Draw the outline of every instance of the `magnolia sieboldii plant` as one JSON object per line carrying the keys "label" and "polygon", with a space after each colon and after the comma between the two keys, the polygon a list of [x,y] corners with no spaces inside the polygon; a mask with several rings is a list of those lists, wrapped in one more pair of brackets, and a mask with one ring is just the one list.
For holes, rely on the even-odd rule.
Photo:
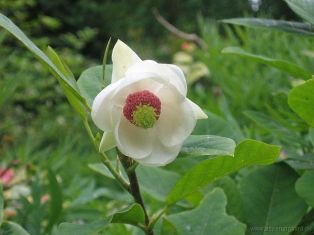
{"label": "magnolia sieboldii plant", "polygon": [[137,54],[123,42],[118,40],[113,49],[112,55],[113,69],[111,83],[98,94],[93,102],[91,115],[93,120],[97,127],[104,131],[102,139],[100,143],[100,151],[106,151],[116,146],[122,154],[131,158],[143,165],[150,166],[162,166],[171,162],[177,157],[184,141],[192,132],[198,119],[203,119],[207,117],[200,107],[187,98],[187,85],[184,74],[178,66],[170,64],[161,64],[151,60],[141,60]]}
{"label": "magnolia sieboldii plant", "polygon": [[[141,229],[148,235],[161,234],[153,227],[162,216],[163,218],[159,225],[163,228],[163,222],[167,221],[163,234],[234,234],[234,230],[241,234],[245,234],[246,226],[226,213],[227,198],[222,189],[208,190],[199,190],[215,180],[246,167],[254,165],[265,165],[273,163],[279,154],[280,147],[248,139],[236,144],[231,138],[209,135],[200,135],[190,136],[198,119],[208,118],[199,106],[187,98],[187,85],[185,77],[181,69],[175,65],[158,63],[151,60],[141,60],[138,55],[125,44],[118,40],[113,49],[111,83],[107,82],[109,65],[95,66],[84,70],[77,81],[69,68],[53,49],[49,47],[46,52],[41,51],[13,22],[0,13],[0,25],[24,44],[52,73],[57,79],[69,102],[81,118],[88,135],[96,149],[101,161],[106,167],[97,163],[90,166],[93,170],[113,178],[134,199],[132,205],[128,199],[128,207],[99,220],[89,223],[83,219],[82,224],[68,223],[58,225],[67,211],[62,202],[62,188],[52,170],[48,172],[48,179],[52,182],[51,199],[52,216],[44,229],[45,233],[63,235],[74,234],[91,235],[106,230],[109,223],[131,224]],[[204,156],[193,161],[196,165],[186,162],[186,171],[177,173],[175,167],[171,169],[137,168],[138,164],[149,166],[163,166],[175,160],[181,149],[186,157]],[[174,214],[170,207],[191,195],[197,195],[191,199],[193,205],[197,201],[198,206],[194,208],[179,205],[181,212]],[[24,234],[30,234],[11,221],[2,221],[2,198],[0,186],[0,234],[2,225],[15,226]],[[159,200],[158,204],[145,204],[140,189],[145,190],[147,196]],[[90,116],[97,127],[103,131],[102,139],[90,126]],[[292,174],[284,175],[287,170],[280,170],[281,166],[275,171],[280,173],[280,179],[289,179]],[[208,125],[217,126],[216,118],[210,120]],[[95,195],[82,189],[82,195]],[[295,179],[291,179],[287,185],[294,185]],[[115,159],[112,153],[116,153],[118,159]],[[107,151],[116,147],[116,151]],[[295,192],[290,198],[296,197]],[[285,193],[286,187],[281,189]],[[105,211],[100,212],[107,213],[108,206]],[[138,172],[140,179],[136,178]],[[229,129],[233,132],[236,128]]]}

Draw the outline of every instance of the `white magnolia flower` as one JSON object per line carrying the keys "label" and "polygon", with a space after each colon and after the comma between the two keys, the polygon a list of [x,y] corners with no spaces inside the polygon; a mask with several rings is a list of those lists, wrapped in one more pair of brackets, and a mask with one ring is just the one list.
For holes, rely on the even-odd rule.
{"label": "white magnolia flower", "polygon": [[187,92],[187,84],[183,73],[177,66],[168,64],[160,64],[151,60],[141,60],[134,51],[121,41],[119,39],[113,48],[112,57],[113,65],[112,82],[97,95],[92,106],[92,118],[98,128],[104,131],[104,134],[100,144],[100,151],[105,151],[117,146],[120,152],[129,157],[144,165],[151,166],[159,166],[167,164],[174,160],[178,154],[182,146],[183,141],[190,135],[195,126],[197,119],[207,118],[206,114],[201,110],[199,106],[186,98]]}

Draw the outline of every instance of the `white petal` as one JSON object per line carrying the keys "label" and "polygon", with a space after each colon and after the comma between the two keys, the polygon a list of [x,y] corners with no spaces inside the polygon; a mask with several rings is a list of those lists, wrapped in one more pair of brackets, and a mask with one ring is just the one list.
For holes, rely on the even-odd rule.
{"label": "white petal", "polygon": [[[194,128],[196,124],[196,120],[193,114],[193,110],[190,104],[186,99],[183,101],[179,101],[175,97],[175,92],[172,93],[173,97],[169,97],[169,91],[166,90],[170,87],[165,87],[160,90],[161,106],[161,114],[156,124],[156,128],[160,139],[162,143],[166,146],[172,146],[177,145],[181,143],[190,135]],[[167,94],[165,97],[165,93]],[[167,97],[167,99],[164,98]]]}
{"label": "white petal", "polygon": [[120,84],[119,80],[118,82],[109,85],[100,92],[93,101],[91,115],[92,119],[98,128],[105,131],[110,131],[112,130],[114,125],[118,120],[114,120],[113,115],[114,100],[113,97],[114,94],[117,90],[120,85]]}
{"label": "white petal", "polygon": [[138,56],[133,50],[120,40],[118,40],[115,45],[113,49],[112,55],[113,69],[112,76],[112,80],[111,82],[113,83],[124,77],[126,72],[129,67],[141,61],[141,60]]}
{"label": "white petal", "polygon": [[173,72],[177,74],[178,75],[174,78],[171,78],[171,82],[182,91],[180,92],[186,96],[187,92],[187,85],[185,76],[182,70],[182,69],[175,65],[171,64],[167,64],[173,71]]}
{"label": "white petal", "polygon": [[147,157],[142,159],[137,159],[136,161],[143,165],[148,166],[163,166],[175,160],[179,153],[182,145],[178,145],[169,147],[164,146],[161,142],[157,141],[155,141],[153,146],[153,150],[151,154]]}
{"label": "white petal", "polygon": [[197,120],[198,119],[207,119],[208,117],[204,111],[196,104],[190,100],[188,99],[189,102],[193,110],[194,114]]}
{"label": "white petal", "polygon": [[138,127],[132,124],[122,115],[120,122],[115,129],[115,137],[117,146],[120,151],[125,155],[130,157],[134,159],[141,159],[147,157],[152,151],[152,145],[153,135],[154,129],[152,128],[146,129]]}
{"label": "white petal", "polygon": [[145,60],[130,67],[126,73],[126,77],[132,79],[146,79],[150,78],[165,84],[169,84],[177,89],[182,95],[182,96],[186,96],[187,92],[187,85],[183,73],[177,66],[173,65],[164,64],[160,64],[150,60]]}
{"label": "white petal", "polygon": [[126,99],[128,95],[133,93],[139,91],[147,90],[155,94],[159,93],[158,92],[164,85],[152,79],[131,79],[127,78],[125,79],[124,79],[122,84],[119,89],[114,94],[114,99],[116,102],[124,105]]}
{"label": "white petal", "polygon": [[110,131],[108,132],[104,132],[99,146],[99,150],[100,152],[104,152],[109,150],[116,146],[115,139],[113,134],[114,133]]}

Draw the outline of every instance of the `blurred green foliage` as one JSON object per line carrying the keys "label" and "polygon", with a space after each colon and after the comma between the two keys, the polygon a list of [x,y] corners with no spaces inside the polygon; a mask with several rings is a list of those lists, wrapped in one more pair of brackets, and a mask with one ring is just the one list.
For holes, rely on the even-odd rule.
{"label": "blurred green foliage", "polygon": [[[182,52],[181,45],[184,40],[176,38],[159,25],[151,13],[151,8],[156,7],[162,15],[183,31],[199,33],[208,45],[207,49],[195,48],[187,53],[194,63],[200,63],[208,69],[191,82],[189,96],[204,108],[211,111],[207,122],[200,122],[194,134],[216,134],[232,138],[239,142],[245,136],[284,146],[281,158],[286,160],[293,168],[301,171],[308,168],[313,169],[313,143],[306,123],[291,110],[287,103],[287,93],[298,80],[278,70],[234,56],[221,54],[221,50],[228,46],[237,46],[254,53],[285,60],[293,61],[312,72],[313,64],[312,38],[299,37],[278,32],[264,32],[220,25],[213,20],[253,14],[246,0],[237,1],[225,0],[215,1],[198,0],[144,1],[134,0],[102,1],[80,0],[76,1],[16,0],[0,0],[0,11],[7,15],[29,35],[41,49],[51,44],[65,60],[77,78],[84,69],[95,64],[100,64],[105,45],[109,37],[120,38],[136,49],[143,58],[153,58],[170,63],[174,52]],[[6,209],[5,217],[20,224],[32,234],[56,233],[56,228],[50,224],[58,224],[63,221],[92,222],[108,215],[114,210],[122,208],[132,200],[111,178],[101,177],[86,166],[98,161],[79,120],[67,103],[63,94],[55,79],[50,76],[48,71],[6,33],[0,29],[0,144],[1,168],[9,167],[14,169],[16,179],[11,185],[5,186]],[[163,174],[168,184],[161,189],[173,186],[174,182],[168,179],[176,179],[200,160],[191,158],[179,158],[176,162],[163,169],[147,172],[138,170],[149,212],[154,211],[163,205],[161,201],[161,190],[154,191],[149,187]],[[289,19],[296,18],[282,1],[265,1],[257,14]],[[228,201],[232,201],[229,194],[235,194],[240,198],[236,183],[248,180],[247,176],[255,168],[239,172],[217,183],[225,191]],[[199,205],[201,200],[215,185],[210,186],[190,196],[186,202],[172,208],[170,212],[177,212]],[[121,225],[112,225],[102,234],[142,234],[135,229]],[[243,221],[243,213],[228,202],[227,210],[239,220]],[[63,210],[59,211],[61,205]]]}
{"label": "blurred green foliage", "polygon": [[[152,55],[151,44],[162,44],[167,36],[168,32],[163,29],[161,25],[157,24],[152,12],[152,8],[157,8],[165,18],[182,30],[189,32],[198,32],[197,19],[197,15],[201,15],[213,19],[219,19],[243,16],[244,13],[251,15],[253,13],[247,0],[239,0],[235,3],[231,0],[223,0],[219,1],[211,0],[186,0],[182,1],[176,0],[160,0],[156,1],[152,0],[145,1],[137,0],[132,0],[128,1],[124,0],[90,1],[88,0],[68,1],[58,0],[54,1],[38,0],[2,0],[0,4],[1,12],[13,19],[16,24],[35,38],[40,37],[40,41],[48,40],[53,47],[67,47],[78,50],[86,56],[97,59],[101,58],[105,43],[107,42],[109,37],[118,38],[132,43],[137,47],[142,49],[143,45],[147,45],[146,49],[150,52],[146,55]],[[265,0],[258,14],[265,14],[280,17],[291,18],[292,14],[288,7],[281,1],[274,2]],[[160,55],[157,49],[154,54]]]}

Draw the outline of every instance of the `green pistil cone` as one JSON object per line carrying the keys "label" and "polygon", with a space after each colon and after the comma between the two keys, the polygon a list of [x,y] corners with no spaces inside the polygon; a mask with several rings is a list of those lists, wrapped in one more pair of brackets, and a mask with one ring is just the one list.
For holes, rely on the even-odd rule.
{"label": "green pistil cone", "polygon": [[142,106],[137,106],[136,110],[133,113],[133,121],[136,126],[141,127],[146,129],[151,128],[152,128],[157,120],[156,115],[155,108],[149,105],[140,105]]}

